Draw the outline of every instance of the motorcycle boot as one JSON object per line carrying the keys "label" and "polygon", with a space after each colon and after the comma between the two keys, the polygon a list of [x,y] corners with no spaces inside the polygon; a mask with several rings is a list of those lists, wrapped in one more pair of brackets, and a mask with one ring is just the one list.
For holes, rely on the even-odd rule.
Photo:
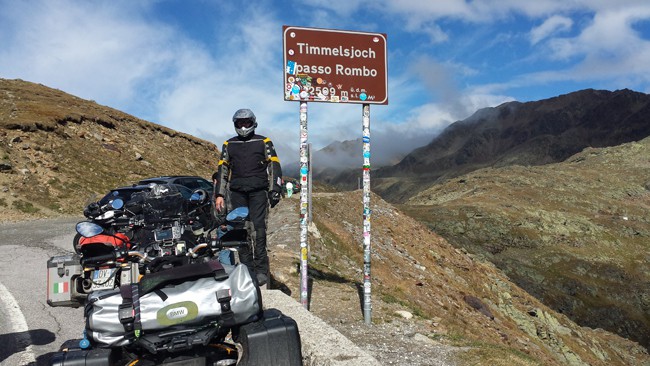
{"label": "motorcycle boot", "polygon": [[256,275],[259,285],[261,286],[265,285],[268,281],[268,275],[270,267],[269,260],[266,243],[266,228],[255,229],[255,243],[253,261]]}
{"label": "motorcycle boot", "polygon": [[262,286],[268,283],[269,259],[266,247],[266,229],[256,229],[254,232],[253,248],[249,247],[241,248],[239,251],[239,260],[248,267],[251,276],[257,279],[259,285]]}

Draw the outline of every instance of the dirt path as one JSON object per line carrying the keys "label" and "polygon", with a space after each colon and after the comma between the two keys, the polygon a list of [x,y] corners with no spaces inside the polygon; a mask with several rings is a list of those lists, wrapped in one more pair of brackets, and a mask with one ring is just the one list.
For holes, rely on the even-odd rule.
{"label": "dirt path", "polygon": [[[334,273],[324,273],[310,269],[311,290],[310,311],[325,321],[385,365],[455,365],[453,355],[459,348],[441,344],[429,337],[433,332],[431,322],[417,317],[407,318],[410,314],[395,303],[387,304],[376,297],[372,298],[373,324],[369,326],[364,323],[362,304],[358,283],[362,279],[361,269],[358,270],[359,281],[351,281]],[[283,200],[270,212],[268,226],[268,244],[274,288],[278,288],[300,302],[299,267],[300,234],[299,213],[299,196],[294,196]],[[311,243],[313,256],[319,256],[316,246]],[[397,312],[404,312],[400,316]]]}

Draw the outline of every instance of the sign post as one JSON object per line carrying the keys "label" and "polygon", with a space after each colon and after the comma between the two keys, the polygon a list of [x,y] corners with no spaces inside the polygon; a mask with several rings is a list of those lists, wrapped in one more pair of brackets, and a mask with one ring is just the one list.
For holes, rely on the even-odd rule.
{"label": "sign post", "polygon": [[309,292],[308,283],[308,226],[311,218],[309,218],[308,203],[309,184],[312,183],[308,180],[309,166],[308,143],[307,114],[308,110],[307,106],[307,102],[300,102],[300,182],[301,186],[300,203],[300,263],[301,303],[305,309],[309,308],[308,296]]}
{"label": "sign post", "polygon": [[370,104],[388,104],[386,35],[382,33],[373,33],[288,26],[283,26],[284,101],[300,101],[300,132],[301,224],[301,303],[308,309],[308,262],[307,226],[311,219],[311,192],[307,190],[307,183],[311,184],[311,167],[307,151],[307,102],[321,102],[342,104],[355,103],[362,103],[363,159],[363,232],[364,260],[364,319],[366,324],[371,324],[371,297],[370,182]]}
{"label": "sign post", "polygon": [[364,317],[364,322],[371,325],[371,241],[370,218],[371,214],[370,203],[370,108],[369,104],[363,104],[362,115],[363,147],[363,233],[364,255],[363,283],[364,293],[363,305]]}

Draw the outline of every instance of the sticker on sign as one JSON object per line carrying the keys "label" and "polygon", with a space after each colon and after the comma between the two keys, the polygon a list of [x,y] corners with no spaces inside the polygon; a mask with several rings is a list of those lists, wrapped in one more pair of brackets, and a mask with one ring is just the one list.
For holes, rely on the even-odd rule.
{"label": "sticker on sign", "polygon": [[284,66],[284,100],[289,101],[306,101],[342,103],[388,104],[387,81],[387,47],[386,34],[326,29],[283,26]]}

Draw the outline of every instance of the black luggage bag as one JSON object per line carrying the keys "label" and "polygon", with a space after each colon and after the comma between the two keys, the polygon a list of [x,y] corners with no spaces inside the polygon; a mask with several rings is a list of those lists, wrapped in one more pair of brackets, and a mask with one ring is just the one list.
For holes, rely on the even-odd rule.
{"label": "black luggage bag", "polygon": [[119,349],[102,348],[88,349],[83,349],[79,348],[79,339],[65,341],[59,352],[55,353],[50,360],[50,366],[101,366],[112,365],[119,361],[121,357],[121,353]]}
{"label": "black luggage bag", "polygon": [[244,351],[238,366],[253,366],[264,365],[287,366],[302,366],[301,342],[297,324],[295,320],[283,314],[277,309],[266,309],[263,314],[263,319],[242,326],[239,331],[238,340],[241,344]]}

